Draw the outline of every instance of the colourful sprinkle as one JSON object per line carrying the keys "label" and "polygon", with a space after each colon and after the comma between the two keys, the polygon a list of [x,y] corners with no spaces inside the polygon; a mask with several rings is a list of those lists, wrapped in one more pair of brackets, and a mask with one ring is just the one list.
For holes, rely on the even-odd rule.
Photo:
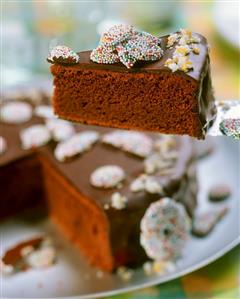
{"label": "colourful sprinkle", "polygon": [[102,35],[99,46],[93,50],[90,56],[91,60],[98,63],[112,64],[120,61],[128,68],[132,68],[137,61],[154,61],[160,59],[163,53],[160,44],[160,39],[146,32],[137,30],[133,26],[129,25],[122,25],[115,25]]}
{"label": "colourful sprinkle", "polygon": [[225,135],[231,137],[235,139],[240,139],[240,119],[225,119],[220,123],[219,127],[221,132]]}

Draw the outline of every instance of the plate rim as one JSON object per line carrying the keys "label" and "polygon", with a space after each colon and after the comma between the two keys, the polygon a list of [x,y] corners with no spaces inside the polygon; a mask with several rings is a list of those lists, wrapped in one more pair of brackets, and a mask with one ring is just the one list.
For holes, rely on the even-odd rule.
{"label": "plate rim", "polygon": [[[65,297],[43,297],[45,298],[37,297],[32,297],[32,299],[82,299],[99,298],[112,296],[122,294],[128,292],[132,292],[141,289],[151,287],[155,285],[161,284],[176,279],[200,269],[205,266],[217,260],[227,253],[240,244],[240,234],[239,236],[230,242],[230,243],[214,254],[200,262],[188,268],[176,273],[174,273],[165,278],[164,277],[160,277],[152,281],[147,282],[140,284],[142,285],[129,286],[118,289],[91,294],[81,295],[77,295]],[[3,299],[23,299],[18,297],[0,297]]]}

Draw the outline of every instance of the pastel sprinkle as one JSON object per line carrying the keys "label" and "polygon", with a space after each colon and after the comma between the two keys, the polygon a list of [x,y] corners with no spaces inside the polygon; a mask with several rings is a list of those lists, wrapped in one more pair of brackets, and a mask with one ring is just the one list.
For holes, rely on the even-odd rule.
{"label": "pastel sprinkle", "polygon": [[219,127],[221,132],[225,135],[233,138],[234,139],[240,139],[240,119],[225,119],[220,123]]}
{"label": "pastel sprinkle", "polygon": [[111,64],[119,62],[120,60],[117,54],[112,51],[114,50],[110,47],[105,47],[107,46],[100,45],[92,51],[90,55],[90,59],[94,62],[100,63],[103,64]]}

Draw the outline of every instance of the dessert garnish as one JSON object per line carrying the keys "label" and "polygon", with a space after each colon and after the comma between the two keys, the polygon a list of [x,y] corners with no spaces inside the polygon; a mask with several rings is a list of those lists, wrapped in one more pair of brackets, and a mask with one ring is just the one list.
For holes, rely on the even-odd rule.
{"label": "dessert garnish", "polygon": [[38,236],[31,239],[21,242],[8,250],[4,254],[1,259],[1,267],[2,273],[7,274],[13,274],[20,271],[25,271],[31,268],[43,268],[48,267],[54,264],[56,260],[56,251],[50,239],[43,236]]}
{"label": "dessert garnish", "polygon": [[32,118],[32,107],[30,104],[23,102],[11,102],[3,105],[0,110],[0,120],[5,123],[14,124],[19,124],[24,123],[28,121]]}
{"label": "dessert garnish", "polygon": [[63,120],[57,119],[47,119],[46,121],[46,125],[50,132],[51,132],[53,140],[58,142],[61,141],[65,140],[69,138],[75,134],[75,130],[73,124],[72,124],[69,122]]}
{"label": "dessert garnish", "polygon": [[229,119],[231,118],[222,120],[219,126],[221,132],[225,135],[233,138],[238,140],[239,138],[240,140],[240,118],[236,119]]}
{"label": "dessert garnish", "polygon": [[183,205],[169,198],[165,197],[155,202],[150,205],[141,221],[141,228],[140,241],[148,257],[157,261],[174,261],[181,256],[184,247],[189,237],[190,229],[190,220]]}
{"label": "dessert garnish", "polygon": [[79,55],[70,48],[66,46],[60,45],[58,45],[51,50],[47,59],[48,62],[54,64],[54,63],[65,64],[77,64],[79,61],[80,60]]}
{"label": "dessert garnish", "polygon": [[159,194],[163,195],[163,188],[159,182],[158,182],[156,177],[147,175],[146,174],[142,174],[132,182],[130,186],[130,190],[133,192],[145,191],[152,194]]}
{"label": "dessert garnish", "polygon": [[56,146],[54,153],[55,156],[58,161],[63,162],[68,159],[80,154],[88,150],[97,142],[99,138],[99,134],[97,132],[93,131],[84,131],[74,135],[68,139],[61,142]]}
{"label": "dessert garnish", "polygon": [[219,221],[226,215],[228,211],[228,207],[227,206],[223,206],[223,207],[216,209],[212,209],[195,216],[193,220],[193,224],[192,231],[193,234],[199,237],[203,237],[209,234],[214,228]]}
{"label": "dessert garnish", "polygon": [[215,202],[223,201],[231,196],[231,190],[229,186],[225,184],[217,184],[219,185],[214,185],[214,186],[210,188],[208,195],[209,200]]}
{"label": "dessert garnish", "polygon": [[99,45],[97,48],[93,49],[90,56],[92,61],[102,64],[113,64],[119,62],[120,62],[120,60],[117,53],[113,51],[113,49],[114,48],[110,47]]}
{"label": "dessert garnish", "polygon": [[91,175],[90,177],[90,181],[92,185],[92,186],[106,189],[116,187],[119,183],[123,181],[125,177],[125,171],[120,167],[116,165],[106,165],[96,169]]}
{"label": "dessert garnish", "polygon": [[6,153],[7,147],[7,143],[5,138],[1,136],[0,137],[0,155],[2,155],[5,151]]}
{"label": "dessert garnish", "polygon": [[176,267],[175,263],[167,261],[148,261],[143,264],[143,269],[144,273],[148,276],[156,275],[160,276],[165,274],[168,273],[173,272],[176,268]]}
{"label": "dessert garnish", "polygon": [[120,61],[128,68],[132,68],[137,61],[155,61],[160,59],[163,53],[160,45],[161,41],[160,39],[146,32],[137,30],[137,29],[130,25],[120,24],[122,25],[116,25],[112,27],[101,36],[99,46],[92,51],[90,57],[91,60],[98,63],[112,64]]}
{"label": "dessert garnish", "polygon": [[50,132],[46,126],[45,125],[37,124],[22,130],[20,133],[20,137],[22,145],[22,148],[27,150],[28,149],[32,149],[45,145],[51,140],[51,136]]}
{"label": "dessert garnish", "polygon": [[126,282],[127,282],[132,279],[132,278],[134,274],[134,270],[123,266],[120,267],[116,269],[118,270],[116,272],[117,274],[121,279],[122,280]]}
{"label": "dessert garnish", "polygon": [[111,132],[104,135],[103,134],[102,141],[103,143],[108,144],[112,146],[123,150],[124,151],[131,153],[135,155],[143,158],[148,156],[151,152],[153,148],[153,143],[152,139],[143,133],[131,131],[126,131],[116,130]]}
{"label": "dessert garnish", "polygon": [[34,113],[35,115],[42,118],[56,118],[56,117],[53,112],[53,108],[49,105],[40,105],[36,107],[35,106]]}
{"label": "dessert garnish", "polygon": [[125,208],[127,203],[127,197],[123,195],[122,195],[118,192],[114,192],[111,197],[111,207],[116,209],[120,210]]}
{"label": "dessert garnish", "polygon": [[200,38],[190,31],[191,30],[185,29],[180,29],[180,31],[169,35],[167,43],[167,48],[172,48],[173,44],[177,44],[175,50],[174,50],[172,58],[168,58],[165,63],[165,66],[169,68],[174,72],[178,70],[182,71],[187,72],[192,69],[193,69],[193,64],[189,57],[189,55],[191,52],[197,55],[200,54],[200,49],[195,45],[199,43],[200,43]]}

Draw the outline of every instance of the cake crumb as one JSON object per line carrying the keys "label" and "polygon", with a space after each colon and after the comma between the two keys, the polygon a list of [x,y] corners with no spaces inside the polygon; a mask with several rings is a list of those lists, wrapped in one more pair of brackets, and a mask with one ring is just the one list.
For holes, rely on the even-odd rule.
{"label": "cake crumb", "polygon": [[189,54],[191,50],[189,46],[187,45],[183,45],[185,46],[176,46],[176,51],[175,49],[174,55],[185,56]]}
{"label": "cake crumb", "polygon": [[144,272],[147,276],[151,276],[153,273],[153,271],[152,262],[146,262],[143,264],[143,268]]}
{"label": "cake crumb", "polygon": [[167,47],[171,49],[173,45],[177,40],[178,39],[178,35],[177,33],[173,33],[169,35],[167,39]]}
{"label": "cake crumb", "polygon": [[180,32],[175,33],[175,35],[171,36],[171,34],[168,38],[168,42],[167,47],[172,46],[173,41],[177,43],[175,50],[172,57],[167,59],[164,65],[170,69],[174,72],[178,70],[186,72],[190,71],[193,67],[192,61],[188,58],[188,55],[192,52],[195,54],[200,54],[200,51],[198,47],[194,46],[193,45],[193,44],[198,43],[200,43],[200,38],[190,31],[191,30],[185,29],[180,29]]}
{"label": "cake crumb", "polygon": [[96,272],[96,276],[99,280],[100,279],[102,278],[104,274],[103,271],[99,270],[97,270]]}
{"label": "cake crumb", "polygon": [[127,203],[127,197],[122,195],[118,192],[116,192],[112,194],[111,199],[111,206],[116,209],[120,210],[125,208]]}
{"label": "cake crumb", "polygon": [[198,55],[199,53],[200,55],[200,49],[197,47],[193,47],[192,52],[193,50],[193,53]]}
{"label": "cake crumb", "polygon": [[110,208],[109,204],[104,204],[104,209],[107,210]]}
{"label": "cake crumb", "polygon": [[20,252],[20,255],[23,257],[25,257],[30,254],[34,251],[34,247],[32,246],[25,246],[27,247],[23,247]]}
{"label": "cake crumb", "polygon": [[134,273],[135,272],[131,269],[127,268],[123,266],[119,267],[117,270],[117,274],[122,280],[126,282],[130,280],[131,280],[132,277]]}
{"label": "cake crumb", "polygon": [[167,261],[148,261],[143,264],[143,268],[145,275],[150,276],[155,274],[160,275],[162,275],[166,273],[173,272],[176,268],[175,264],[171,262]]}
{"label": "cake crumb", "polygon": [[54,264],[56,260],[56,251],[49,239],[42,236],[39,236],[19,243],[5,252],[1,259],[0,263],[0,267],[2,271],[2,273],[7,274],[13,274],[21,271],[25,271],[32,268],[41,268],[48,267]]}
{"label": "cake crumb", "polygon": [[133,192],[137,192],[145,190],[147,192],[153,194],[163,194],[163,189],[159,182],[153,176],[145,175],[147,174],[142,174],[132,182],[130,186],[130,190]]}

